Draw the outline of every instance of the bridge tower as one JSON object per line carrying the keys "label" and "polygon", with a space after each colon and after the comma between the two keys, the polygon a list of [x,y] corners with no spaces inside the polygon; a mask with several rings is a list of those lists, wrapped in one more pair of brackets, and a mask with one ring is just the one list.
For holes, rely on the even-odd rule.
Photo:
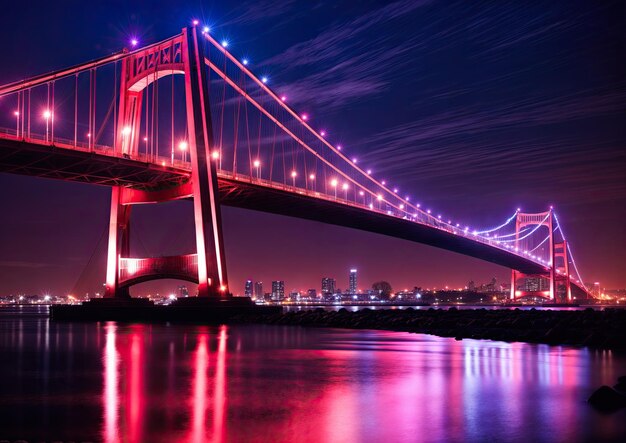
{"label": "bridge tower", "polygon": [[[129,158],[140,158],[139,150],[140,126],[144,91],[148,85],[164,76],[182,74],[185,79],[185,101],[189,134],[188,145],[192,168],[190,181],[168,189],[138,189],[115,186],[112,190],[109,231],[105,297],[130,297],[129,288],[133,284],[160,278],[178,278],[198,283],[198,296],[203,297],[226,297],[229,293],[218,195],[217,168],[210,155],[213,144],[213,132],[209,101],[209,78],[204,59],[205,40],[198,32],[196,27],[183,28],[182,34],[164,41],[157,45],[131,52],[122,59],[118,118],[116,126],[115,151]],[[189,197],[193,197],[197,254],[151,258],[129,257],[131,210],[134,204],[157,203]]]}
{"label": "bridge tower", "polygon": [[[533,226],[537,227],[544,226],[548,229],[548,265],[545,272],[537,274],[525,274],[514,269],[512,271],[510,297],[511,301],[523,296],[534,295],[547,298],[552,302],[572,302],[567,245],[566,241],[557,242],[555,236],[555,219],[552,206],[548,211],[540,213],[522,213],[518,211],[516,216],[515,239],[515,252],[522,252],[520,233],[526,226]],[[547,279],[549,284],[549,291],[542,291],[540,287],[533,291],[519,290],[517,283],[519,279],[530,277]]]}

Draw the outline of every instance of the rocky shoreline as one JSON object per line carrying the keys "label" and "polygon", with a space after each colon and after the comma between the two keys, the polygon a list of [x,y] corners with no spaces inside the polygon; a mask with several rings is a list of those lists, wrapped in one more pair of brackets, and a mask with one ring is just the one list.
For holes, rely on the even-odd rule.
{"label": "rocky shoreline", "polygon": [[606,309],[600,312],[590,309],[575,311],[502,309],[498,310],[476,309],[459,310],[455,308],[418,310],[411,308],[400,310],[379,310],[363,309],[352,313],[343,308],[338,311],[329,311],[318,309],[276,314],[253,313],[238,315],[231,319],[231,323],[260,323],[267,324],[387,330],[428,334],[459,339],[486,339],[510,342],[540,343],[554,345],[586,346],[601,349],[626,350],[626,310],[618,309]]}

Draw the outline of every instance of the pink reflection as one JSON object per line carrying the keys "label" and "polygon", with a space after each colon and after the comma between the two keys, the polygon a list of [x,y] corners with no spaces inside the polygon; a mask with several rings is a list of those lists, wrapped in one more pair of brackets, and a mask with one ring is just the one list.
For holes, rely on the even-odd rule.
{"label": "pink reflection", "polygon": [[219,330],[218,341],[217,362],[215,379],[214,392],[213,430],[213,441],[219,443],[223,441],[224,437],[224,423],[226,396],[226,351],[227,327],[223,324]]}
{"label": "pink reflection", "polygon": [[130,362],[129,367],[130,377],[128,387],[129,395],[127,400],[129,409],[128,413],[129,417],[128,426],[129,424],[128,441],[132,443],[142,441],[143,398],[143,380],[142,376],[143,360],[143,338],[141,333],[143,328],[141,325],[138,332],[133,332],[130,338],[131,342],[130,351]]}
{"label": "pink reflection", "polygon": [[118,374],[119,356],[116,347],[116,327],[114,322],[109,322],[105,325],[106,337],[106,342],[103,354],[104,372],[104,390],[102,400],[104,404],[104,431],[103,440],[108,443],[119,442],[118,415],[119,402],[118,389]]}
{"label": "pink reflection", "polygon": [[195,363],[195,370],[193,386],[193,392],[192,431],[190,441],[199,443],[205,441],[206,392],[207,386],[208,352],[207,345],[208,335],[205,333],[198,335],[198,342],[196,350]]}

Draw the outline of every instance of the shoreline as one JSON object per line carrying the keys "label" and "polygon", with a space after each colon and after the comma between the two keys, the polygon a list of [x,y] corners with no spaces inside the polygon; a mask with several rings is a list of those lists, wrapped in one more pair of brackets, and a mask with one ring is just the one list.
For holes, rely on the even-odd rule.
{"label": "shoreline", "polygon": [[590,308],[576,311],[501,309],[437,309],[417,310],[410,307],[402,310],[373,310],[366,308],[352,313],[344,308],[337,311],[328,311],[321,308],[272,314],[253,313],[237,315],[230,319],[228,323],[252,323],[317,327],[332,327],[352,329],[367,329],[430,334],[442,337],[453,337],[458,340],[467,339],[475,339],[540,344],[574,346],[584,346],[594,348],[626,351],[626,311],[622,309],[608,309],[597,311]]}

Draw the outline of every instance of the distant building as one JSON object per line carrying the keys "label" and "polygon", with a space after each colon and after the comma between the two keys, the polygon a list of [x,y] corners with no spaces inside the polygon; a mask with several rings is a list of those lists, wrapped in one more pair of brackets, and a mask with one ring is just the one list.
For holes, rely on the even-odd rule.
{"label": "distant building", "polygon": [[325,278],[322,278],[322,284],[321,291],[323,295],[331,295],[335,293],[335,286],[336,284],[335,279],[327,277],[323,277]]}
{"label": "distant building", "polygon": [[357,269],[352,269],[350,270],[349,279],[349,294],[356,294],[357,292]]}
{"label": "distant building", "polygon": [[472,292],[476,291],[476,286],[474,281],[472,279],[468,284],[468,291]]}
{"label": "distant building", "polygon": [[253,291],[253,284],[252,280],[247,280],[245,283],[244,295],[247,297],[252,297]]}
{"label": "distant building", "polygon": [[271,296],[272,300],[277,301],[281,301],[284,299],[285,295],[285,291],[284,287],[285,287],[284,281],[272,281],[272,291]]}
{"label": "distant building", "polygon": [[541,292],[549,290],[549,280],[544,278],[538,277],[525,277],[523,281],[521,289],[525,292]]}
{"label": "distant building", "polygon": [[315,289],[308,289],[307,293],[307,297],[312,300],[316,299],[317,297],[317,293]]}
{"label": "distant building", "polygon": [[256,300],[263,300],[264,298],[263,287],[263,283],[259,281],[258,281],[254,283],[254,296]]}
{"label": "distant building", "polygon": [[179,298],[188,297],[189,295],[189,293],[187,287],[183,285],[179,285],[177,289],[178,295]]}

